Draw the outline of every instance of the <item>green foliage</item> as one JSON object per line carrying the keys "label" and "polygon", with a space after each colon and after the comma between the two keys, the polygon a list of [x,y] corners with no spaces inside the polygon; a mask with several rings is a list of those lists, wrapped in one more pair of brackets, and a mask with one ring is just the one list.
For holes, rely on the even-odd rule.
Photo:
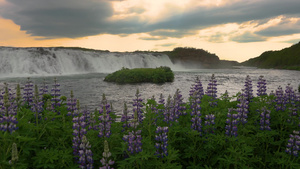
{"label": "green foliage", "polygon": [[120,84],[131,83],[141,83],[145,82],[158,83],[172,82],[174,79],[174,75],[172,71],[169,67],[160,67],[155,69],[151,68],[140,68],[132,69],[124,68],[106,76],[104,80],[104,81],[111,82],[115,82]]}
{"label": "green foliage", "polygon": [[283,49],[279,51],[268,51],[263,53],[258,57],[250,59],[242,63],[243,65],[248,66],[253,66],[261,68],[274,68],[285,69],[296,70],[300,70],[300,41],[299,43],[291,46],[291,47]]}
{"label": "green foliage", "polygon": [[[127,145],[122,139],[127,131],[122,131],[123,122],[113,122],[111,126],[111,135],[107,140],[111,154],[111,158],[115,161],[113,168],[166,168],[175,169],[185,168],[189,169],[196,168],[233,168],[237,169],[242,168],[292,168],[296,169],[300,167],[300,159],[284,152],[290,135],[295,130],[299,130],[298,126],[299,122],[299,115],[291,119],[289,105],[285,111],[276,111],[274,108],[274,96],[266,96],[256,97],[252,99],[249,105],[248,123],[238,125],[238,137],[229,137],[225,135],[225,128],[228,108],[237,108],[236,96],[227,98],[227,96],[217,100],[218,106],[210,107],[209,102],[211,97],[204,95],[200,102],[202,123],[204,126],[204,116],[208,114],[214,113],[216,117],[214,128],[214,134],[201,133],[191,129],[191,117],[190,113],[192,110],[189,102],[184,104],[186,114],[179,117],[178,122],[174,122],[169,127],[168,138],[168,155],[163,158],[158,158],[155,154],[155,131],[157,126],[169,126],[163,120],[161,113],[156,112],[156,109],[162,109],[164,105],[160,105],[153,99],[149,99],[144,105],[144,120],[138,127],[142,132],[142,152],[132,155],[127,150]],[[31,168],[78,168],[78,164],[74,162],[72,143],[73,133],[72,124],[72,117],[67,116],[67,109],[64,103],[59,109],[60,114],[45,110],[41,113],[37,123],[36,113],[25,107],[20,107],[17,116],[19,129],[12,133],[4,132],[0,131],[0,169],[5,168],[16,168],[20,169]],[[99,130],[88,130],[86,137],[90,143],[94,161],[94,168],[99,168],[101,165],[100,161],[104,148],[104,139],[98,137]],[[267,107],[271,112],[271,131],[263,131],[259,129],[260,111],[261,107]],[[98,125],[99,121],[97,112],[96,110],[94,116],[90,116]],[[111,116],[116,119],[115,112],[111,112]],[[296,101],[294,105],[299,106],[299,101]],[[287,122],[289,118],[293,122]]]}

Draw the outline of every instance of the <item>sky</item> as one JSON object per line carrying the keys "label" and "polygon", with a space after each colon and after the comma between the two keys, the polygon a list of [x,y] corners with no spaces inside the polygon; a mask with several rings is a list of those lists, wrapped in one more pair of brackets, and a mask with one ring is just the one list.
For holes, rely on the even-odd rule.
{"label": "sky", "polygon": [[123,52],[140,50],[145,51],[170,51],[177,47],[192,47],[202,49],[215,54],[221,59],[241,62],[258,56],[265,51],[282,49],[290,46],[300,41],[300,0],[0,0],[0,46],[25,47],[52,47],[56,46],[77,47]]}

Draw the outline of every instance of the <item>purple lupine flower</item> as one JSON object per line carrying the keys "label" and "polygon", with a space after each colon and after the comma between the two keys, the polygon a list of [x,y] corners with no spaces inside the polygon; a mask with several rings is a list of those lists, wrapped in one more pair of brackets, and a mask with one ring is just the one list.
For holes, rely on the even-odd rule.
{"label": "purple lupine flower", "polygon": [[289,119],[287,119],[287,122],[290,122],[295,123],[295,118],[297,118],[298,112],[297,108],[294,106],[288,108],[289,112]]}
{"label": "purple lupine flower", "polygon": [[143,99],[141,97],[141,93],[140,95],[139,90],[138,88],[135,95],[136,97],[137,98],[133,99],[133,112],[137,112],[138,119],[138,123],[139,122],[141,123],[143,120],[143,110],[142,112],[143,103],[142,105]]}
{"label": "purple lupine flower", "polygon": [[201,133],[200,134],[201,136],[202,128],[201,122],[202,124],[201,114],[200,110],[201,110],[200,104],[201,102],[200,98],[196,96],[196,93],[193,93],[195,94],[190,97],[191,103],[191,114],[192,118],[191,121],[192,123],[191,128]]}
{"label": "purple lupine flower", "polygon": [[0,115],[0,131],[7,131],[11,133],[18,129],[18,128],[16,125],[18,122],[16,117],[15,117],[17,114],[14,103],[10,101],[9,96],[9,90],[6,84],[5,88],[5,92],[3,96],[3,103],[1,104]]}
{"label": "purple lupine flower", "polygon": [[246,97],[245,92],[243,92],[239,95],[238,99],[239,103],[237,105],[237,110],[240,120],[239,122],[243,124],[243,125],[247,123],[247,121],[249,110],[249,101],[247,101],[247,95]]}
{"label": "purple lupine flower", "polygon": [[42,98],[43,96],[43,95],[48,93],[48,87],[44,78],[43,84],[40,88],[40,94]]}
{"label": "purple lupine flower", "polygon": [[108,138],[109,137],[111,133],[110,129],[111,129],[112,118],[111,118],[109,113],[107,113],[106,108],[106,106],[102,106],[104,107],[100,110],[99,111],[99,124],[100,122],[99,127],[99,131],[100,129],[98,136],[100,137],[104,137]]}
{"label": "purple lupine flower", "polygon": [[[57,83],[57,79],[55,78],[54,79],[53,89],[52,87],[51,91],[51,95],[54,97],[50,100],[52,101],[53,110],[56,111],[56,108],[60,106],[60,98],[59,98],[61,94],[60,93],[60,88],[59,90],[60,85],[61,84]],[[58,114],[60,113],[58,112],[57,112]]]}
{"label": "purple lupine flower", "polygon": [[157,112],[158,116],[157,117],[158,119],[162,119],[163,118],[163,114],[165,110],[165,100],[163,94],[160,94],[160,95],[157,107]]}
{"label": "purple lupine flower", "polygon": [[177,122],[176,114],[175,114],[173,109],[174,109],[171,98],[170,94],[167,100],[167,102],[165,106],[165,111],[163,113],[163,121],[167,123],[170,127],[171,126],[173,121],[176,121]]}
{"label": "purple lupine flower", "polygon": [[252,81],[249,75],[248,74],[245,80],[245,83],[244,88],[245,86],[244,90],[244,94],[246,98],[246,99],[249,103],[250,101],[253,97],[252,82]]}
{"label": "purple lupine flower", "polygon": [[179,89],[177,89],[174,95],[173,100],[173,106],[174,116],[173,118],[177,120],[181,115],[186,115],[186,112],[184,111],[185,109],[183,99],[181,92]]}
{"label": "purple lupine flower", "polygon": [[[78,162],[80,156],[79,152],[80,148],[80,143],[81,145],[83,136],[85,136],[87,132],[86,129],[87,123],[85,122],[86,120],[84,116],[74,116],[72,122],[73,120],[73,141],[72,139],[73,144],[72,149],[73,147],[73,154],[76,161]],[[77,101],[77,111],[79,111],[80,110],[79,101],[78,99]]]}
{"label": "purple lupine flower", "polygon": [[19,111],[22,101],[21,91],[20,86],[21,85],[17,84],[16,91],[16,95],[15,102],[16,100],[17,110],[15,111]]}
{"label": "purple lupine flower", "polygon": [[24,103],[30,106],[32,105],[33,99],[33,85],[31,81],[30,82],[30,78],[27,78],[27,81],[24,88],[24,92],[23,96],[24,100]]}
{"label": "purple lupine flower", "polygon": [[215,121],[215,115],[211,114],[207,114],[209,115],[205,115],[205,133],[211,133],[213,134],[215,129],[213,125],[215,124],[214,119]]}
{"label": "purple lupine flower", "polygon": [[164,156],[168,156],[168,148],[167,150],[168,143],[168,127],[162,127],[158,126],[156,129],[155,141],[156,141],[155,145],[156,149],[155,156],[156,154],[158,158],[163,158]]}
{"label": "purple lupine flower", "polygon": [[270,125],[270,112],[272,112],[265,107],[263,107],[261,108],[260,121],[260,129],[263,130],[271,130]]}
{"label": "purple lupine flower", "polygon": [[103,158],[99,161],[102,163],[102,167],[98,168],[101,169],[114,169],[110,167],[110,166],[114,164],[114,163],[115,162],[110,159],[111,155],[111,154],[109,150],[109,146],[107,140],[104,140],[104,151],[102,155],[103,155]]}
{"label": "purple lupine flower", "polygon": [[98,130],[99,128],[99,124],[98,126],[97,119],[99,118],[98,115],[99,110],[98,112],[97,108],[95,108],[94,113],[90,113],[89,116],[90,116],[89,119],[89,125],[88,129],[91,130]]}
{"label": "purple lupine flower", "polygon": [[135,112],[134,115],[134,119],[131,121],[130,126],[133,130],[130,132],[128,132],[128,135],[124,135],[123,138],[124,141],[127,142],[128,146],[128,152],[132,154],[134,154],[142,151],[141,145],[142,146],[141,140],[142,140],[141,134],[141,130],[138,130],[138,126],[139,124],[137,112]]}
{"label": "purple lupine flower", "polygon": [[258,80],[257,87],[258,88],[257,91],[257,96],[262,96],[267,95],[266,90],[267,90],[266,87],[266,79],[265,81],[264,76],[261,75]]}
{"label": "purple lupine flower", "polygon": [[280,110],[284,111],[286,106],[286,102],[285,100],[284,93],[281,86],[280,85],[276,91],[275,96],[276,97],[275,100],[276,104],[275,106],[277,111],[281,111]]}
{"label": "purple lupine flower", "polygon": [[141,144],[142,139],[141,134],[141,130],[135,130],[137,131],[132,131],[127,134],[129,135],[124,136],[123,139],[126,140],[127,140],[128,146],[128,151],[131,155],[132,154],[138,153],[142,151],[142,142]]}
{"label": "purple lupine flower", "polygon": [[[39,95],[40,97],[39,92],[37,85],[35,85],[35,87],[33,101],[31,108],[32,111],[37,113],[35,114],[36,118],[37,119],[41,118],[41,114],[40,114],[43,110],[43,102],[40,100]],[[37,120],[36,121],[37,123]]]}
{"label": "purple lupine flower", "polygon": [[212,74],[211,79],[209,81],[207,88],[206,95],[212,97],[211,101],[209,103],[211,107],[213,107],[217,105],[217,100],[216,102],[217,94],[217,80],[215,78],[214,74]]}
{"label": "purple lupine flower", "polygon": [[193,96],[200,99],[201,101],[202,96],[203,98],[204,92],[201,80],[200,81],[198,77],[197,76],[195,83],[196,84],[193,84],[191,88],[190,93],[190,94],[188,95]]}
{"label": "purple lupine flower", "polygon": [[286,150],[285,149],[286,153],[287,153],[291,155],[293,155],[297,157],[298,157],[298,152],[300,149],[300,140],[299,131],[293,131],[293,134],[290,134],[290,138],[289,138]]}
{"label": "purple lupine flower", "polygon": [[84,169],[93,169],[93,162],[94,162],[92,157],[93,155],[91,150],[91,146],[88,141],[86,137],[87,136],[82,136],[81,141],[79,148],[79,152],[78,150],[79,156],[79,168]]}
{"label": "purple lupine flower", "polygon": [[292,86],[289,84],[286,86],[285,94],[284,95],[286,103],[287,104],[294,105],[295,103],[294,104],[295,98],[295,93]]}
{"label": "purple lupine flower", "polygon": [[68,109],[67,107],[68,111],[67,115],[69,116],[74,116],[72,117],[77,116],[79,115],[75,113],[77,112],[76,109],[76,104],[77,100],[78,99],[74,98],[73,91],[71,90],[70,98],[66,101],[68,101],[67,103]]}
{"label": "purple lupine flower", "polygon": [[128,131],[130,126],[130,122],[129,122],[131,118],[128,113],[129,113],[128,110],[126,103],[124,101],[124,106],[123,113],[121,118],[121,122],[123,122],[122,128],[123,127],[122,131],[125,132],[123,131]]}
{"label": "purple lupine flower", "polygon": [[239,118],[239,115],[237,114],[233,114],[234,109],[230,108],[229,107],[227,116],[228,118],[226,120],[227,125],[225,127],[225,134],[230,137],[234,136],[237,137],[238,133],[237,134],[238,129],[237,126]]}

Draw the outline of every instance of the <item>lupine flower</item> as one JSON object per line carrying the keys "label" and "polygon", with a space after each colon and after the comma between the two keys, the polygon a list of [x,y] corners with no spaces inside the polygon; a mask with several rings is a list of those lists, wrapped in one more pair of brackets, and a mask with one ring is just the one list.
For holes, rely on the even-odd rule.
{"label": "lupine flower", "polygon": [[137,112],[134,113],[134,118],[130,124],[130,126],[133,130],[130,132],[128,132],[128,135],[124,135],[123,138],[124,141],[127,142],[128,146],[128,152],[132,154],[134,154],[142,151],[142,145],[141,141],[142,139],[141,134],[141,130],[139,130],[137,129],[139,124]]}
{"label": "lupine flower", "polygon": [[129,153],[134,154],[142,151],[142,142],[141,144],[142,139],[141,134],[141,130],[136,130],[138,131],[133,131],[129,132],[129,134],[123,138],[126,140],[127,140],[128,144],[128,152],[131,152]]}
{"label": "lupine flower", "polygon": [[111,153],[110,153],[108,144],[107,140],[104,140],[104,151],[102,155],[103,155],[103,158],[99,161],[102,163],[102,167],[98,168],[101,169],[114,169],[110,167],[110,166],[114,164],[114,160],[113,162],[110,158],[111,157]]}
{"label": "lupine flower", "polygon": [[[80,154],[79,153],[79,147],[82,141],[83,136],[85,136],[87,132],[86,129],[86,125],[87,125],[85,121],[86,121],[84,116],[75,116],[77,117],[73,117],[73,136],[73,141],[72,139],[73,144],[72,149],[73,147],[73,154],[76,161],[80,160],[79,159]],[[79,102],[77,99],[77,111],[81,110],[80,109]]]}
{"label": "lupine flower", "polygon": [[249,75],[247,75],[245,82],[244,89],[244,93],[247,101],[250,102],[250,101],[253,97],[252,82],[252,81]]}
{"label": "lupine flower", "polygon": [[271,130],[270,125],[270,112],[272,111],[268,110],[266,109],[268,108],[264,107],[262,109],[261,107],[261,111],[260,118],[261,116],[260,121],[260,129],[263,130]]}
{"label": "lupine flower", "polygon": [[17,110],[18,112],[21,105],[22,99],[20,86],[21,85],[17,84],[16,93],[16,99],[15,97],[17,108]]}
{"label": "lupine flower", "polygon": [[84,169],[92,169],[93,167],[93,162],[94,162],[92,157],[93,155],[91,150],[91,146],[88,141],[86,137],[87,136],[82,136],[81,142],[80,144],[78,154],[79,152],[79,168]]}
{"label": "lupine flower", "polygon": [[200,134],[201,136],[202,128],[202,124],[201,126],[202,121],[201,118],[201,114],[200,110],[201,110],[200,104],[201,102],[200,98],[195,96],[196,94],[195,92],[194,95],[190,97],[191,101],[191,111],[192,109],[191,114],[192,118],[191,121],[192,123],[191,128],[201,133]]}
{"label": "lupine flower", "polygon": [[129,122],[131,118],[131,116],[129,116],[128,111],[128,109],[126,104],[124,101],[124,106],[123,113],[121,118],[121,122],[123,122],[122,128],[123,127],[122,131],[128,131],[130,126],[130,122]]}
{"label": "lupine flower", "polygon": [[289,84],[286,86],[285,95],[284,95],[286,103],[287,104],[294,105],[295,97],[295,93],[292,86]]}
{"label": "lupine flower", "polygon": [[227,115],[228,118],[226,120],[227,125],[225,127],[225,134],[230,137],[233,136],[237,137],[238,133],[237,134],[238,129],[237,126],[239,118],[239,115],[237,114],[233,114],[233,109],[231,108],[227,110],[229,111]]}
{"label": "lupine flower", "polygon": [[9,100],[9,90],[6,84],[5,88],[5,92],[3,96],[3,102],[2,106],[0,110],[0,130],[5,132],[6,131],[10,132],[10,133],[14,132],[14,131],[19,128],[16,125],[18,122],[16,117],[17,113],[15,109],[14,103]]}
{"label": "lupine flower", "polygon": [[195,83],[196,84],[193,84],[191,88],[190,93],[190,94],[188,95],[193,96],[200,99],[201,101],[202,96],[203,98],[204,92],[203,88],[202,83],[197,76]]}
{"label": "lupine flower", "polygon": [[[60,98],[59,98],[61,94],[60,93],[60,88],[59,90],[60,84],[58,83],[57,82],[56,78],[54,78],[54,82],[53,87],[51,90],[51,94],[53,97],[51,100],[53,104],[52,104],[54,112],[55,110],[56,112],[56,108],[60,106]],[[57,112],[58,114],[60,113],[58,112]]]}
{"label": "lupine flower", "polygon": [[165,106],[165,110],[163,114],[163,121],[167,123],[170,127],[172,124],[172,122],[176,121],[177,122],[176,114],[175,114],[173,109],[174,109],[171,98],[170,94],[167,100],[167,102]]}
{"label": "lupine flower", "polygon": [[172,117],[176,119],[177,122],[177,120],[181,115],[185,115],[187,113],[183,110],[185,110],[183,99],[181,92],[179,89],[177,89],[174,95],[173,100],[173,105],[174,117]]}
{"label": "lupine flower", "polygon": [[287,119],[287,122],[291,122],[295,123],[294,119],[297,118],[298,112],[297,108],[294,106],[290,107],[289,107],[288,111],[289,109],[289,119]]}
{"label": "lupine flower", "polygon": [[225,90],[225,93],[221,96],[222,100],[229,101],[230,100],[229,95],[227,90]]}
{"label": "lupine flower", "polygon": [[266,92],[267,88],[266,90],[266,79],[265,81],[264,76],[261,75],[258,80],[257,87],[258,88],[257,91],[257,96],[260,96],[267,95]]}
{"label": "lupine flower", "polygon": [[285,100],[284,93],[281,86],[280,85],[276,91],[275,95],[276,99],[275,100],[276,104],[275,106],[277,111],[283,110],[281,111],[284,111],[285,110],[286,102]]}
{"label": "lupine flower", "polygon": [[35,85],[34,95],[33,102],[31,108],[32,111],[37,113],[35,114],[36,118],[40,118],[40,114],[43,110],[43,102],[40,100],[39,95],[39,91],[37,85]]}
{"label": "lupine flower", "polygon": [[215,115],[211,114],[207,114],[209,115],[205,115],[205,129],[206,127],[205,132],[208,133],[212,133],[213,135],[215,128],[212,126],[216,123],[214,121],[215,119]]}
{"label": "lupine flower", "polygon": [[46,82],[44,78],[43,84],[40,89],[40,95],[43,96],[43,95],[48,93],[48,85],[47,87]]}
{"label": "lupine flower", "polygon": [[33,85],[31,81],[30,82],[30,78],[28,78],[24,88],[24,95],[23,93],[24,103],[27,104],[29,106],[31,106],[33,101]]}
{"label": "lupine flower", "polygon": [[100,129],[98,136],[101,137],[107,137],[107,138],[109,137],[111,133],[110,129],[111,127],[112,119],[108,113],[107,113],[105,105],[100,111],[99,109],[99,115],[100,113],[99,118],[99,131]]}
{"label": "lupine flower", "polygon": [[79,115],[75,113],[77,112],[76,109],[76,103],[77,101],[76,100],[78,99],[74,98],[73,91],[71,90],[70,98],[68,100],[67,104],[68,108],[68,112],[67,115],[70,116],[74,116],[72,117],[77,116]]}
{"label": "lupine flower", "polygon": [[238,109],[237,107],[237,110],[240,120],[239,122],[243,124],[243,125],[247,123],[248,114],[249,112],[249,102],[247,100],[247,96],[246,98],[245,92],[242,92],[238,98],[239,103],[237,105]]}
{"label": "lupine flower", "polygon": [[164,156],[168,156],[168,152],[167,148],[168,144],[168,127],[162,127],[158,126],[156,129],[155,141],[156,141],[155,145],[156,149],[155,155],[159,156],[157,157],[159,158],[163,158]]}
{"label": "lupine flower", "polygon": [[165,100],[163,95],[161,93],[160,95],[157,107],[157,111],[158,117],[156,118],[160,119],[163,118],[163,114],[165,110]]}
{"label": "lupine flower", "polygon": [[290,138],[289,138],[286,150],[285,149],[286,153],[287,153],[291,155],[293,155],[297,157],[298,157],[298,152],[300,149],[300,140],[299,131],[293,131],[293,134],[290,134]]}
{"label": "lupine flower", "polygon": [[217,105],[217,100],[216,102],[217,94],[217,80],[215,78],[214,74],[212,74],[211,79],[209,81],[207,88],[206,95],[212,97],[211,101],[209,102],[210,106],[214,107],[215,106]]}
{"label": "lupine flower", "polygon": [[99,117],[98,118],[98,114],[99,110],[98,112],[97,108],[95,108],[94,113],[90,113],[89,116],[90,116],[89,119],[89,125],[88,129],[91,130],[98,130],[99,128],[99,126],[97,122],[96,122]]}
{"label": "lupine flower", "polygon": [[141,97],[141,93],[140,95],[139,90],[138,88],[135,95],[136,97],[137,98],[133,99],[133,112],[137,112],[138,120],[140,122],[144,121],[143,120],[143,113],[142,109],[143,105],[142,106],[143,99]]}

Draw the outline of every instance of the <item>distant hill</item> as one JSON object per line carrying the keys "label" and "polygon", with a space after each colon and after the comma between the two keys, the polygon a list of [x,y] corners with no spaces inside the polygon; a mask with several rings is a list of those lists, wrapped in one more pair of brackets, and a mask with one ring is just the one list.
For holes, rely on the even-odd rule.
{"label": "distant hill", "polygon": [[267,51],[263,53],[259,56],[248,60],[242,63],[241,64],[245,66],[252,66],[260,68],[268,68],[285,69],[300,70],[300,42],[296,44],[295,44],[290,47],[277,51]]}
{"label": "distant hill", "polygon": [[163,53],[167,54],[174,64],[175,63],[179,63],[186,66],[186,67],[197,68],[232,68],[230,67],[239,65],[239,63],[235,61],[230,61],[220,60],[218,56],[202,49],[198,49],[189,47],[178,47],[173,49],[173,51],[168,51]]}

